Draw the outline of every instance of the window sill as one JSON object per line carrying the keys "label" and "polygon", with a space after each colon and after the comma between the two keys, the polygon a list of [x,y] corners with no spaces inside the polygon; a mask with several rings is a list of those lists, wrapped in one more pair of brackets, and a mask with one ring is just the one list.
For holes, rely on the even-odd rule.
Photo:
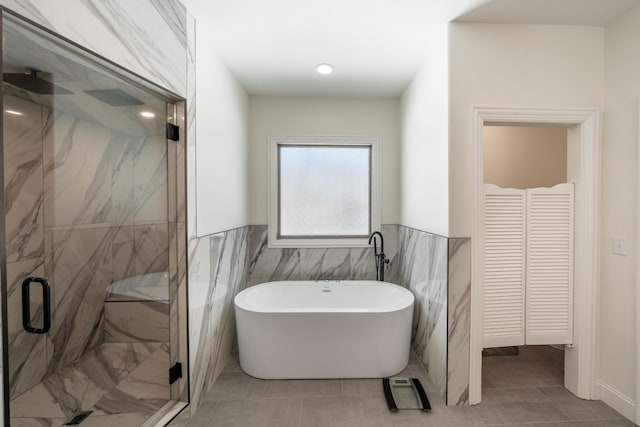
{"label": "window sill", "polygon": [[305,238],[291,238],[279,239],[270,237],[268,246],[271,248],[348,248],[367,247],[371,246],[368,242],[368,238],[323,238],[319,239]]}

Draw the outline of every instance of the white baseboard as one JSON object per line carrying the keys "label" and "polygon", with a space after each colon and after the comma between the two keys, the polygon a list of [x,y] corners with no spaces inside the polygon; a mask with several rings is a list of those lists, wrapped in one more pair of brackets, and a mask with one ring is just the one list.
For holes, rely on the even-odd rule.
{"label": "white baseboard", "polygon": [[602,401],[627,418],[635,423],[635,417],[636,405],[633,400],[606,384],[599,381],[597,383],[598,393]]}

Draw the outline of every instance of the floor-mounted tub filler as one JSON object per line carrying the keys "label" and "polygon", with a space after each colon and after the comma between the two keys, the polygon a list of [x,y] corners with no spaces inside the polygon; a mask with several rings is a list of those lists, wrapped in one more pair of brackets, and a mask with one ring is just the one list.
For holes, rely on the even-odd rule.
{"label": "floor-mounted tub filler", "polygon": [[414,298],[410,291],[400,286],[381,281],[281,281],[261,284],[245,289],[235,297],[235,305],[240,364],[245,373],[257,378],[272,379],[365,378],[390,377],[400,372],[407,366],[409,358]]}

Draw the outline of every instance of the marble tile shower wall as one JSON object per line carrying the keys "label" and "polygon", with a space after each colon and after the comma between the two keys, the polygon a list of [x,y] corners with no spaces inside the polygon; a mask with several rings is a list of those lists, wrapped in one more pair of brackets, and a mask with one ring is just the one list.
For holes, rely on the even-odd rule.
{"label": "marble tile shower wall", "polygon": [[[23,112],[23,116],[4,115],[5,204],[7,243],[7,261],[11,397],[17,396],[39,382],[46,376],[62,369],[102,342],[104,321],[104,302],[106,289],[113,281],[141,274],[167,270],[168,252],[166,142],[162,134],[147,137],[126,135],[65,113],[54,113],[45,107],[5,94],[4,101]],[[29,276],[47,277],[51,281],[53,322],[50,332],[45,335],[28,334],[21,329],[20,286],[23,279]],[[32,307],[39,317],[39,307]]]}
{"label": "marble tile shower wall", "polygon": [[186,7],[178,0],[163,1],[153,0],[114,0],[110,1],[90,0],[79,2],[75,0],[57,0],[55,7],[50,3],[33,0],[0,0],[1,5],[56,33],[61,35],[143,77],[182,96],[186,95],[186,47],[187,43],[186,26]]}
{"label": "marble tile shower wall", "polygon": [[[194,19],[187,12],[182,2],[178,0],[159,1],[155,0],[113,0],[108,2],[92,0],[80,2],[73,0],[59,0],[54,3],[25,0],[0,0],[0,5],[23,16],[55,33],[60,34],[105,58],[181,96],[186,96],[188,101],[188,142],[192,152],[195,145],[195,78]],[[30,233],[36,234],[33,239],[21,240],[25,235],[15,235],[13,263],[25,262],[24,269],[42,269],[41,256],[44,250],[43,243],[44,227],[35,226],[41,221],[43,199],[31,200],[33,195],[26,194],[21,200],[14,202],[12,214],[24,219],[24,227],[30,227]],[[19,346],[18,354],[22,355],[18,367],[14,367],[11,373],[13,383],[23,364],[43,359],[41,366],[46,365],[47,353],[33,348],[39,344],[31,342],[29,338],[13,333],[10,339],[13,345]],[[114,260],[131,250],[131,234],[125,231],[123,236],[114,239],[119,241],[113,251]],[[36,163],[23,163],[19,172],[25,189],[29,188],[28,173],[42,174]],[[114,274],[125,276],[127,269],[135,269],[135,261]],[[186,293],[186,273],[179,270],[180,282],[185,284],[181,289]],[[177,225],[178,231],[168,230],[175,236],[184,226]],[[10,304],[15,302],[15,285],[12,292]],[[181,340],[182,354],[186,354],[186,344]],[[15,263],[15,271],[24,267]],[[189,161],[189,178],[193,163]],[[186,312],[181,314],[181,319],[186,319]],[[187,37],[187,26],[191,27]],[[12,322],[17,321],[14,314]],[[191,181],[189,188],[194,188]],[[49,338],[47,346],[51,345]]]}

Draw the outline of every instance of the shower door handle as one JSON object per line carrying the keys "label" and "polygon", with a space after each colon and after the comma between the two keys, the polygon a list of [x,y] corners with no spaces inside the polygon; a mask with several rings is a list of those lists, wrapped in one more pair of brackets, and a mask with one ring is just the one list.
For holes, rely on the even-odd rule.
{"label": "shower door handle", "polygon": [[[49,331],[51,324],[51,297],[50,286],[47,280],[43,278],[29,277],[22,282],[22,309],[23,327],[25,331],[37,334],[43,334]],[[43,315],[44,319],[42,328],[36,328],[31,324],[30,301],[30,282],[35,282],[40,284],[42,289],[42,295]]]}

